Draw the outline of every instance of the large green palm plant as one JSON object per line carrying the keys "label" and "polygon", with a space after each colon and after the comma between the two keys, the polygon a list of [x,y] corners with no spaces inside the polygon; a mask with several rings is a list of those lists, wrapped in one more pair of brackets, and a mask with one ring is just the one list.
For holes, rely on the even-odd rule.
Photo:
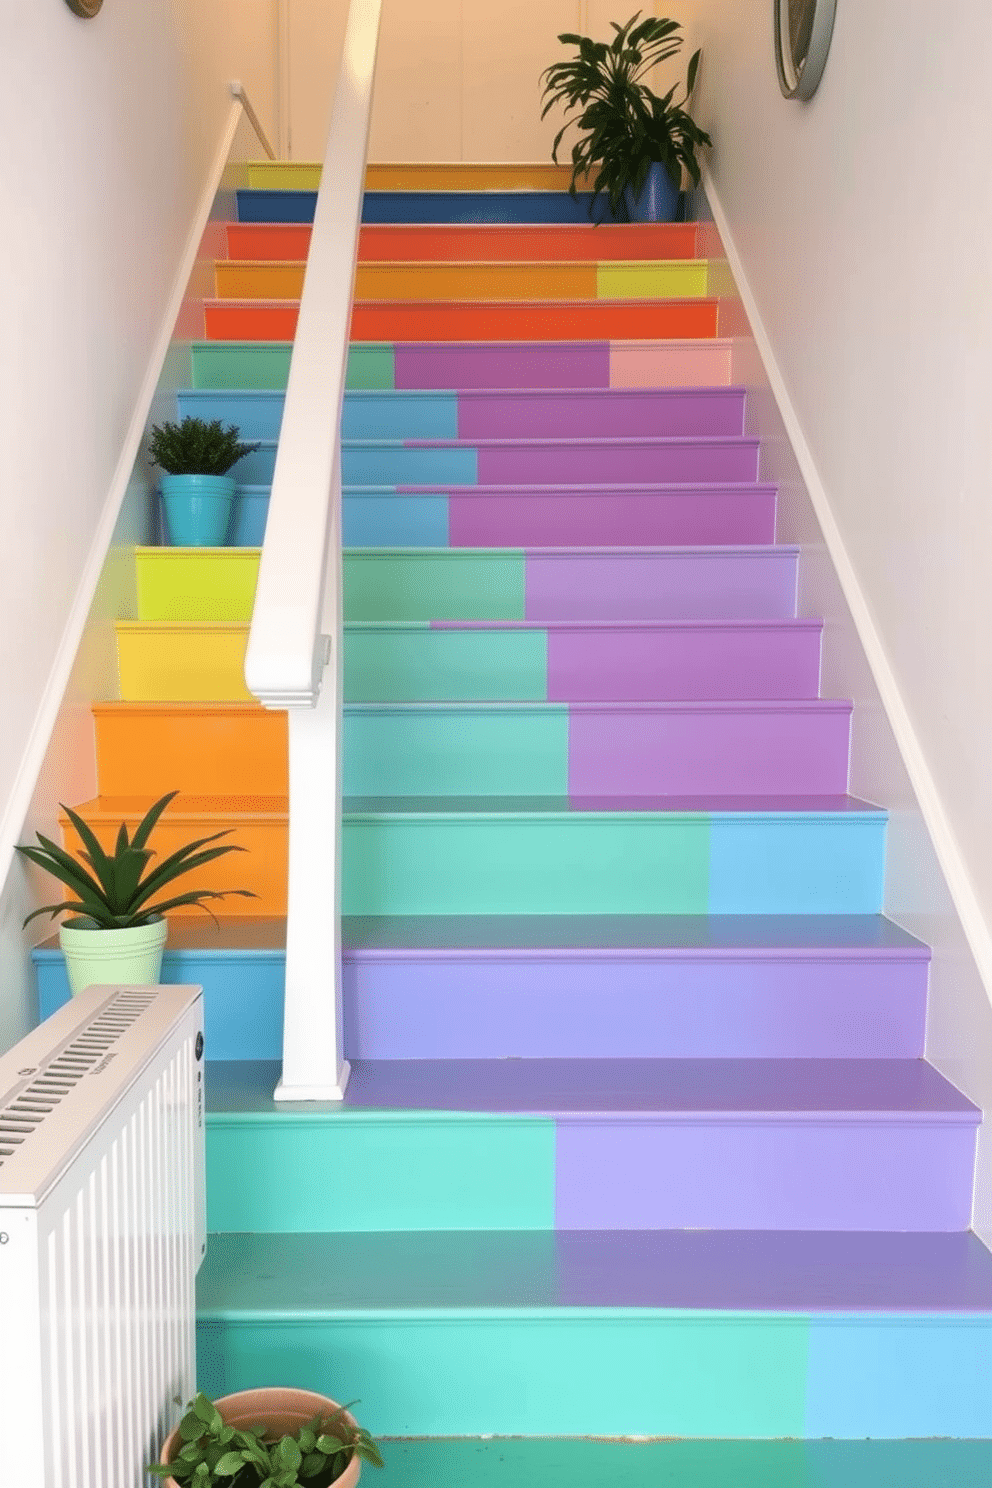
{"label": "large green palm plant", "polygon": [[693,90],[700,57],[698,48],[689,61],[684,97],[677,103],[678,84],[660,98],[642,80],[654,66],[675,56],[682,47],[680,23],[665,18],[640,19],[640,11],[622,26],[613,22],[614,39],[609,43],[572,33],[559,34],[559,41],[576,49],[576,57],[550,65],[542,74],[544,105],[542,119],[557,105],[563,105],[567,121],[554,140],[552,155],[557,163],[559,147],[566,132],[575,125],[582,133],[571,149],[572,177],[569,189],[574,198],[580,177],[591,179],[590,217],[604,192],[615,220],[629,219],[627,193],[638,196],[653,163],[662,163],[676,190],[681,189],[683,168],[694,186],[700,181],[695,149],[712,143],[709,135],[698,127],[684,108]]}

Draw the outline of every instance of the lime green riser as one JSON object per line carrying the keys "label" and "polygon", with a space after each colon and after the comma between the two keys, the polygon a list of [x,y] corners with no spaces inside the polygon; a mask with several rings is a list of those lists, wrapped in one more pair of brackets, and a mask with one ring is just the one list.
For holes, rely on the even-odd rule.
{"label": "lime green riser", "polygon": [[806,1317],[778,1316],[756,1319],[734,1314],[696,1315],[610,1311],[595,1315],[551,1316],[537,1309],[515,1314],[388,1315],[367,1319],[248,1319],[238,1322],[201,1316],[198,1328],[198,1378],[209,1393],[225,1393],[268,1378],[317,1389],[332,1379],[347,1380],[349,1397],[361,1399],[361,1420],[375,1435],[456,1436],[489,1433],[551,1436],[568,1434],[775,1438],[804,1436],[809,1321]]}
{"label": "lime green riser", "polygon": [[[197,389],[281,390],[286,387],[292,347],[286,343],[260,343],[196,342],[192,348],[192,386]],[[353,346],[348,355],[346,386],[353,390],[392,390],[395,384],[394,351],[390,344]]]}
{"label": "lime green riser", "polygon": [[[275,1122],[211,1114],[207,1124],[208,1228],[212,1233],[404,1230],[546,1230],[554,1227],[555,1181],[555,1126],[551,1119],[402,1114],[402,1119],[390,1120],[388,1113],[367,1118],[348,1110],[331,1131],[325,1122],[296,1116]],[[272,1186],[242,1182],[246,1166],[253,1172],[351,1175],[341,1182],[287,1183],[274,1207]]]}
{"label": "lime green riser", "polygon": [[[425,621],[433,619],[524,619],[525,598],[525,555],[510,551],[483,552],[455,549],[413,556],[353,551],[344,554],[344,613],[349,622],[376,621],[385,616],[397,621]],[[136,555],[139,620],[249,622],[252,613],[259,560],[258,549],[226,549],[138,548]]]}

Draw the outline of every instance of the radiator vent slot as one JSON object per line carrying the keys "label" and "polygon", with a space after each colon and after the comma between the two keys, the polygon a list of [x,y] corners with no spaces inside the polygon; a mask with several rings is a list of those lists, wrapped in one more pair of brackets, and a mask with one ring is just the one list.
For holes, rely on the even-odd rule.
{"label": "radiator vent slot", "polygon": [[102,1065],[122,1037],[154,1002],[155,992],[125,987],[118,991],[88,1022],[48,1056],[0,1106],[0,1168],[42,1127],[47,1115],[89,1074]]}

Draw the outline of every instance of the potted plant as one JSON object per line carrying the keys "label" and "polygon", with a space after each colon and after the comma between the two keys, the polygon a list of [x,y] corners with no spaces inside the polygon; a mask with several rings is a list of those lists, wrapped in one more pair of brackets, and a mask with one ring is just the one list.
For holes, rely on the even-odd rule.
{"label": "potted plant", "polygon": [[593,188],[589,208],[591,218],[603,192],[614,220],[674,220],[684,171],[694,186],[700,181],[695,149],[713,142],[684,109],[694,88],[700,53],[698,49],[689,61],[684,98],[676,102],[677,85],[661,98],[642,80],[650,69],[676,55],[682,47],[680,23],[664,18],[640,19],[640,11],[622,26],[611,22],[615,37],[610,43],[571,33],[559,34],[559,41],[576,49],[574,58],[552,64],[542,74],[544,106],[541,117],[561,103],[567,120],[553,142],[552,157],[557,162],[560,142],[573,125],[582,133],[571,150],[572,176],[569,192],[575,198],[579,177],[588,177]]}
{"label": "potted plant", "polygon": [[171,544],[177,546],[219,546],[224,544],[230,522],[235,490],[235,480],[227,473],[238,460],[258,446],[241,442],[238,427],[188,416],[178,423],[167,422],[152,427],[149,449],[151,462],[163,469],[160,485],[166,531]]}
{"label": "potted plant", "polygon": [[167,927],[164,914],[171,909],[194,906],[210,911],[206,902],[231,896],[256,897],[249,889],[218,891],[194,889],[162,899],[163,891],[184,875],[228,853],[246,851],[238,845],[211,846],[232,829],[190,842],[153,867],[154,851],[147,843],[162,813],[179,792],[172,791],[153,804],[130,838],[126,824],[121,822],[112,852],[105,852],[91,827],[75,811],[63,806],[85,847],[78,858],[38,832],[38,846],[18,846],[16,851],[66,885],[74,897],[33,911],[24,921],[25,926],[38,915],[71,915],[60,927],[59,938],[65,957],[71,991],[75,995],[92,984],[158,984]]}
{"label": "potted plant", "polygon": [[199,1392],[182,1420],[165,1441],[158,1464],[149,1465],[149,1471],[165,1480],[166,1488],[215,1488],[325,1488],[334,1483],[349,1488],[358,1482],[362,1460],[381,1468],[383,1464],[377,1445],[343,1405],[306,1389],[262,1389],[241,1392],[213,1401]]}

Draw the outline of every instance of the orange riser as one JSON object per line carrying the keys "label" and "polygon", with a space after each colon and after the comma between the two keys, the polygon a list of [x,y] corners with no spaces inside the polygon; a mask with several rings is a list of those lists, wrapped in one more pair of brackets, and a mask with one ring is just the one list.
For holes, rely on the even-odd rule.
{"label": "orange riser", "polygon": [[[233,831],[227,841],[246,850],[229,854],[188,874],[160,897],[164,899],[197,888],[219,891],[244,888],[253,890],[257,898],[232,897],[212,904],[214,915],[231,917],[285,915],[287,902],[288,846],[288,815],[286,798],[251,796],[200,797],[183,795],[169,807],[155,828],[152,841],[159,862],[189,842],[229,828]],[[122,820],[133,830],[156,797],[150,793],[137,797],[98,797],[74,808],[93,829],[102,845],[110,850]],[[59,817],[66,849],[76,853],[82,844],[67,817]],[[179,915],[202,915],[202,911],[193,908],[176,911]]]}
{"label": "orange riser", "polygon": [[[495,303],[403,302],[356,303],[352,316],[351,339],[364,341],[613,340],[625,339],[710,338],[717,334],[717,303],[713,300],[562,302],[556,304],[508,302]],[[293,340],[299,308],[295,305],[208,304],[205,308],[206,338],[220,340]]]}
{"label": "orange riser", "polygon": [[285,796],[288,791],[288,747],[286,714],[251,704],[162,704],[114,702],[94,705],[98,781],[101,794],[116,796],[151,794],[156,797],[172,789],[195,795],[246,795]]}
{"label": "orange riser", "polygon": [[[542,225],[436,225],[374,224],[360,228],[359,262],[405,261],[562,262],[636,261],[692,259],[696,256],[697,233],[695,224],[605,224],[599,227]],[[304,261],[308,255],[312,229],[309,224],[230,224],[226,226],[229,259],[245,261]]]}

